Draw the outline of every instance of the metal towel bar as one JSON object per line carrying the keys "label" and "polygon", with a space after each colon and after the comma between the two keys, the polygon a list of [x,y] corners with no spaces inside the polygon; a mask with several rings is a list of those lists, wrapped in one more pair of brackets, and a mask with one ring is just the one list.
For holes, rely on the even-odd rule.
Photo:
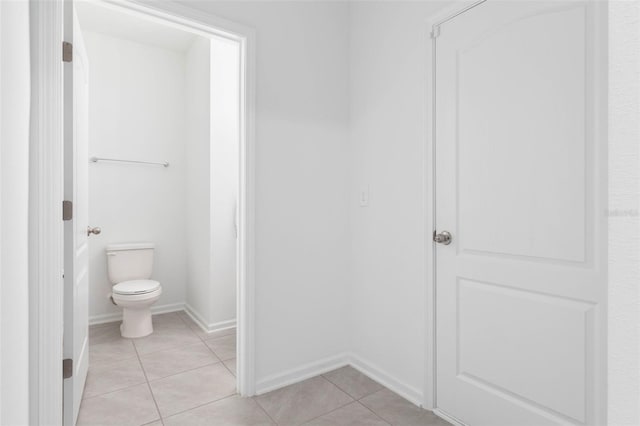
{"label": "metal towel bar", "polygon": [[164,167],[169,167],[169,162],[166,161],[162,162],[151,162],[147,161],[129,160],[109,158],[97,157],[91,157],[89,162],[97,162],[102,161],[117,162],[130,163],[141,164],[160,165]]}

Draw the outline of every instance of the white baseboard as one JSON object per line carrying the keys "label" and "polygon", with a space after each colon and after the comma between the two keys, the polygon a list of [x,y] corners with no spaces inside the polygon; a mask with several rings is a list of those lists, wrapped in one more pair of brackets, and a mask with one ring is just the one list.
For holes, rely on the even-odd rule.
{"label": "white baseboard", "polygon": [[348,359],[348,364],[373,380],[379,383],[416,405],[422,407],[424,402],[424,398],[422,392],[418,389],[408,385],[398,380],[392,376],[356,354],[349,354]]}
{"label": "white baseboard", "polygon": [[[117,312],[106,314],[97,315],[89,317],[89,325],[95,325],[119,321],[123,320],[122,319],[122,311],[120,310]],[[185,307],[183,303],[176,303],[172,304],[160,305],[155,305],[151,307],[152,314],[159,314],[180,311],[184,310]]]}
{"label": "white baseboard", "polygon": [[256,394],[259,395],[308,379],[344,366],[349,364],[347,354],[341,354],[316,361],[276,374],[268,376],[256,383]]}
{"label": "white baseboard", "polygon": [[421,391],[400,381],[395,378],[361,357],[354,354],[346,353],[315,361],[293,369],[265,377],[256,383],[256,394],[260,395],[328,372],[349,365],[359,371],[368,377],[384,386],[416,405],[423,406],[423,395]]}
{"label": "white baseboard", "polygon": [[433,411],[434,414],[452,424],[455,426],[466,426],[465,424],[436,408]]}
{"label": "white baseboard", "polygon": [[203,317],[192,307],[188,303],[184,303],[184,310],[187,314],[203,331],[207,333],[211,333],[236,327],[237,323],[236,319],[227,320],[215,323],[211,323],[207,324]]}

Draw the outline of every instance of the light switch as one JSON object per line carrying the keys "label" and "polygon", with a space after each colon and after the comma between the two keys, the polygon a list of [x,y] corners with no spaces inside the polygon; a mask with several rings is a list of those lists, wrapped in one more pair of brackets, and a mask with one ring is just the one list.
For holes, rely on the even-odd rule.
{"label": "light switch", "polygon": [[359,203],[361,207],[367,207],[369,204],[369,186],[367,185],[361,188],[360,192]]}

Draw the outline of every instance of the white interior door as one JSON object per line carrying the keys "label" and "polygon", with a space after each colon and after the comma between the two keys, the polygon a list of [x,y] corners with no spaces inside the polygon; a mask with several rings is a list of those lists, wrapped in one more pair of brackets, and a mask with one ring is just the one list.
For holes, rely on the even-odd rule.
{"label": "white interior door", "polygon": [[569,1],[486,1],[441,24],[435,40],[435,62],[436,230],[452,233],[450,245],[436,244],[436,283],[437,383],[436,404],[438,409],[468,425],[507,426],[561,424],[605,425],[605,378],[604,374],[606,267],[606,114],[602,66],[606,65],[605,34],[598,2]]}
{"label": "white interior door", "polygon": [[71,22],[65,18],[65,26],[72,25],[73,55],[72,63],[65,64],[65,200],[73,200],[73,219],[65,223],[65,285],[64,356],[73,360],[73,375],[64,381],[64,425],[74,425],[77,418],[88,369],[89,358],[88,339],[88,190],[88,62],[77,18],[74,11]]}

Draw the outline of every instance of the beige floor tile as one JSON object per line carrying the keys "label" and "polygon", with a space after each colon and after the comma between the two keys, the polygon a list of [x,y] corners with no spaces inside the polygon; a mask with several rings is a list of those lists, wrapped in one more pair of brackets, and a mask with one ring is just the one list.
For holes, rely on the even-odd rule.
{"label": "beige floor tile", "polygon": [[133,343],[130,339],[120,338],[120,339],[98,344],[89,344],[89,360],[90,366],[96,366],[108,363],[118,362],[123,360],[137,357],[137,355]]}
{"label": "beige floor tile", "polygon": [[171,312],[173,313],[155,314],[152,317],[154,328],[158,327],[162,328],[162,327],[166,328],[175,327],[182,327],[186,325],[177,312]]}
{"label": "beige floor tile", "polygon": [[134,339],[134,344],[139,354],[145,354],[173,348],[185,346],[197,343],[201,341],[185,324],[169,323],[162,325],[154,326],[154,331],[151,335],[138,339]]}
{"label": "beige floor tile", "polygon": [[358,402],[355,402],[338,409],[330,413],[315,419],[304,425],[313,426],[386,426],[390,425]]}
{"label": "beige floor tile", "polygon": [[87,398],[122,389],[146,382],[146,380],[138,358],[130,358],[121,361],[91,366],[88,373],[83,397]]}
{"label": "beige floor tile", "polygon": [[384,388],[382,386],[350,366],[346,366],[325,374],[323,376],[333,383],[341,389],[357,400]]}
{"label": "beige floor tile", "polygon": [[164,426],[163,422],[160,420],[145,424],[142,426]]}
{"label": "beige floor tile", "polygon": [[351,397],[323,377],[318,376],[257,397],[257,401],[276,422],[281,425],[295,425],[300,424],[327,413],[353,401]]}
{"label": "beige floor tile", "polygon": [[236,371],[236,359],[235,358],[228,360],[224,361],[225,366],[229,369],[234,376],[237,376]]}
{"label": "beige floor tile", "polygon": [[429,411],[423,409],[413,404],[389,390],[385,388],[360,400],[363,405],[370,409],[382,418],[395,426],[450,426],[450,424],[441,419]]}
{"label": "beige floor tile", "polygon": [[211,425],[230,426],[253,426],[272,425],[273,423],[266,414],[252,398],[242,398],[238,396],[233,396],[169,417],[164,419],[165,426],[207,426]]}
{"label": "beige floor tile", "polygon": [[115,323],[103,324],[95,326],[91,326],[89,329],[89,343],[94,345],[116,341],[122,339],[120,332],[120,322]]}
{"label": "beige floor tile", "polygon": [[148,423],[160,418],[147,384],[145,383],[137,386],[95,397],[83,400],[80,410],[77,425],[80,426],[107,426],[111,425],[118,426],[136,426]]}
{"label": "beige floor tile", "polygon": [[234,394],[236,389],[236,379],[221,363],[217,363],[150,382],[155,400],[163,417],[178,413]]}
{"label": "beige floor tile", "polygon": [[151,381],[196,368],[215,363],[220,361],[205,344],[199,341],[195,344],[140,355],[140,359],[148,380]]}
{"label": "beige floor tile", "polygon": [[229,360],[236,357],[236,334],[210,339],[205,340],[205,342],[215,353],[220,359],[224,361]]}

